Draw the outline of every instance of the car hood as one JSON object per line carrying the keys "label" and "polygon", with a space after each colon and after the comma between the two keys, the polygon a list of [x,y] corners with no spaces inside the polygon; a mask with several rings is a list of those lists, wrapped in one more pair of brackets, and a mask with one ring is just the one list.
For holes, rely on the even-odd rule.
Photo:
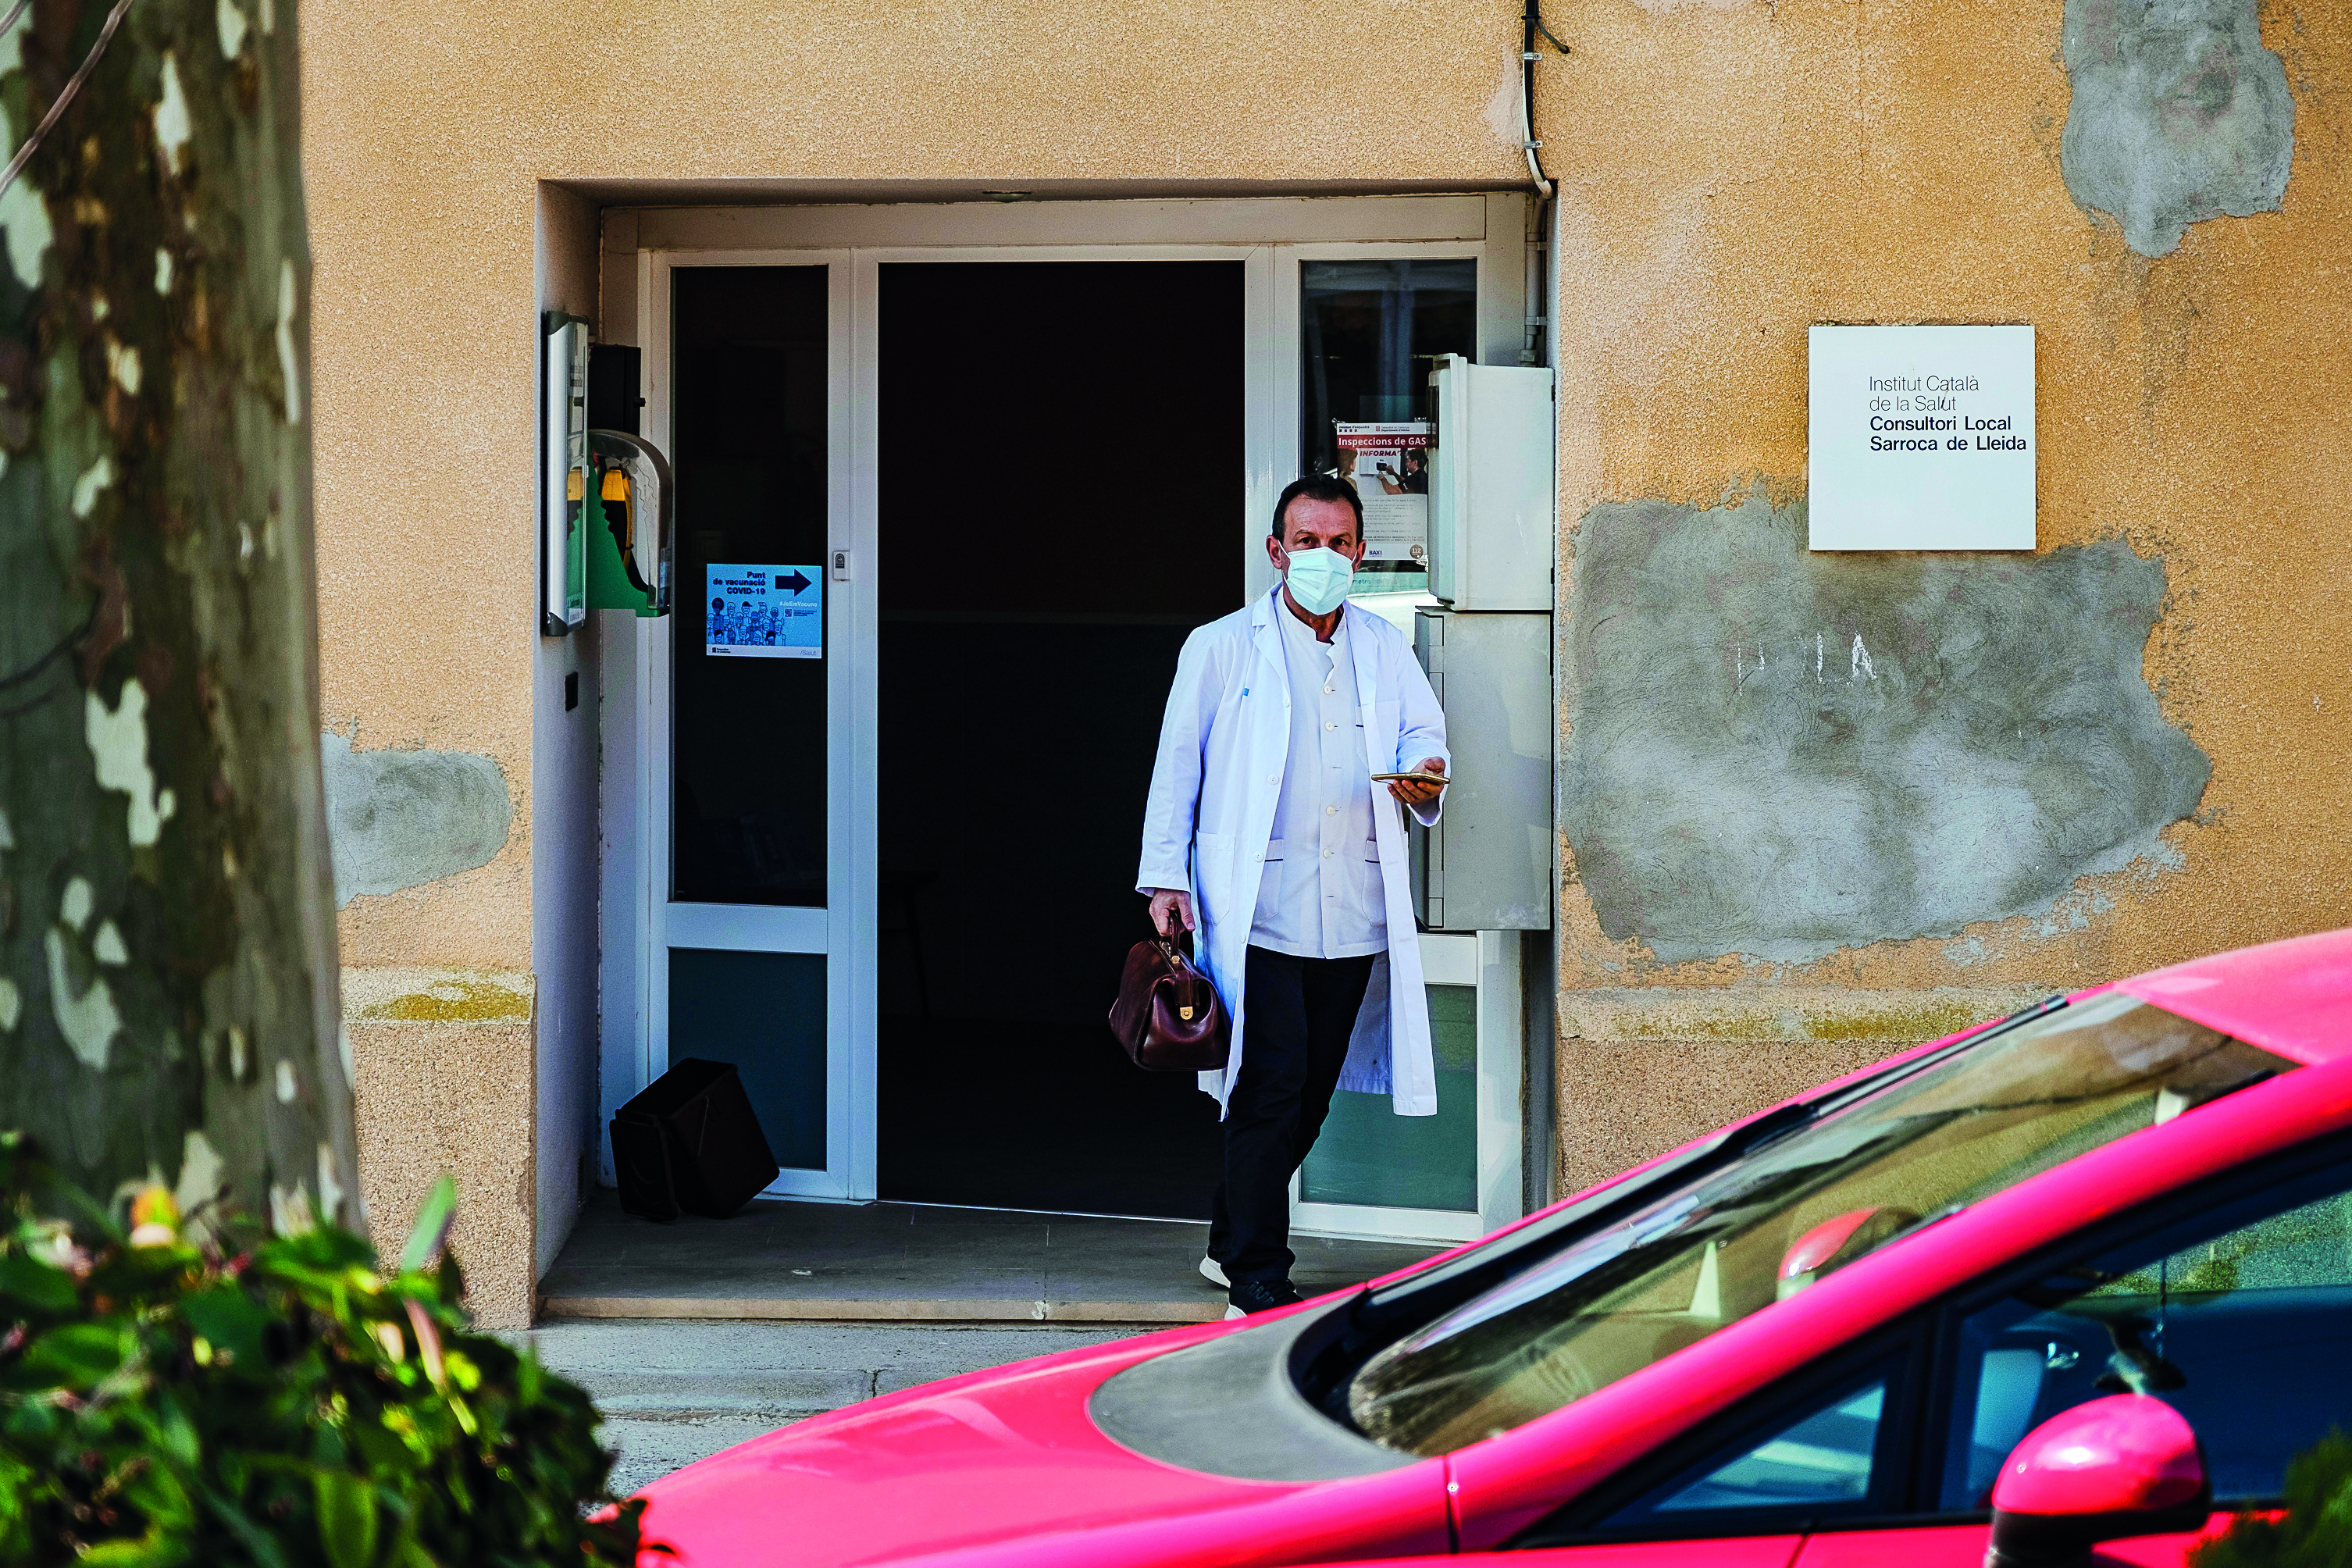
{"label": "car hood", "polygon": [[1102,1383],[1130,1366],[1230,1331],[1221,1324],[1158,1334],[979,1373],[858,1405],[764,1436],[680,1469],[646,1488],[646,1538],[672,1545],[683,1568],[744,1568],[789,1563],[797,1568],[880,1563],[1032,1535],[1216,1510],[1297,1492],[1299,1487],[1197,1473],[1145,1458],[1106,1437],[1087,1414],[1088,1398]]}

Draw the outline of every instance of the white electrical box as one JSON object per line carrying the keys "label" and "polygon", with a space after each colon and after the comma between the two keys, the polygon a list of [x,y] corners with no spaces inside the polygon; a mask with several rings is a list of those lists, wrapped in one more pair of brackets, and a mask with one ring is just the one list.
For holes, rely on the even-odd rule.
{"label": "white electrical box", "polygon": [[1556,545],[1554,373],[1550,368],[1478,365],[1458,355],[1442,355],[1430,374],[1433,416],[1430,458],[1431,593],[1458,611],[1551,611]]}
{"label": "white electrical box", "polygon": [[1417,915],[1428,930],[1455,931],[1549,929],[1554,876],[1553,769],[1554,733],[1549,615],[1538,613],[1468,613],[1423,606],[1414,619],[1414,649],[1444,709],[1455,782],[1447,787],[1444,811],[1436,826],[1410,832],[1411,881]]}

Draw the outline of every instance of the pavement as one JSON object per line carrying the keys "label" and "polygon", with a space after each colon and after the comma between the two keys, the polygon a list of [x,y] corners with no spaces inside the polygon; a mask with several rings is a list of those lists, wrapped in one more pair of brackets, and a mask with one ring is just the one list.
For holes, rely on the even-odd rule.
{"label": "pavement", "polygon": [[639,1320],[558,1321],[503,1337],[536,1347],[542,1363],[586,1387],[604,1415],[604,1442],[620,1453],[611,1485],[623,1497],[688,1463],[799,1420],[872,1397],[976,1370],[1127,1337],[1145,1329],[939,1324]]}
{"label": "pavement", "polygon": [[[541,1318],[1011,1323],[1052,1322],[1132,1326],[1215,1321],[1226,1311],[1226,1293],[1198,1275],[1209,1227],[1196,1223],[891,1203],[846,1205],[761,1199],[724,1220],[686,1216],[660,1225],[622,1213],[614,1192],[594,1193],[541,1288]],[[1295,1284],[1310,1297],[1409,1268],[1441,1246],[1293,1235]]]}

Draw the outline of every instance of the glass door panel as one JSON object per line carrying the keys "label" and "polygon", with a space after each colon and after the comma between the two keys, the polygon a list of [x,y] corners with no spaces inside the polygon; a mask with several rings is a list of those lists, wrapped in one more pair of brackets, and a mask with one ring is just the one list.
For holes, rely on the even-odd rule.
{"label": "glass door panel", "polygon": [[1339,1091],[1324,1128],[1302,1171],[1300,1194],[1303,1202],[1387,1208],[1474,1212],[1478,1208],[1476,988],[1465,985],[1433,984],[1426,987],[1437,1083],[1437,1115],[1408,1118],[1393,1115],[1388,1095]]}
{"label": "glass door panel", "polygon": [[667,647],[651,665],[653,682],[667,695],[667,874],[659,877],[653,1071],[692,1058],[734,1063],[782,1174],[772,1191],[847,1196],[840,1093],[845,1034],[836,996],[847,970],[828,883],[841,862],[837,758],[847,712],[839,689],[847,651],[847,588],[836,588],[827,562],[844,488],[838,481],[840,290],[828,265],[689,265],[669,268],[667,427],[676,480],[676,611],[660,628]]}
{"label": "glass door panel", "polygon": [[678,582],[673,626],[672,899],[682,902],[824,906],[826,888],[828,806],[826,775],[828,616],[824,614],[827,531],[827,268],[703,267],[674,272],[676,555]]}
{"label": "glass door panel", "polygon": [[1300,262],[1301,469],[1305,473],[1335,473],[1350,481],[1366,505],[1366,534],[1371,547],[1357,578],[1359,594],[1418,593],[1427,589],[1427,473],[1423,454],[1430,414],[1427,378],[1433,358],[1445,353],[1476,355],[1477,330],[1475,259],[1307,259]]}

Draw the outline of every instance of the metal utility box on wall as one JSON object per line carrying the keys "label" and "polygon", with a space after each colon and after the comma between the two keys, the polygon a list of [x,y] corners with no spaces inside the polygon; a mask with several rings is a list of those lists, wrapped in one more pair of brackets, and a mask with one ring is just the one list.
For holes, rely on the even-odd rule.
{"label": "metal utility box on wall", "polygon": [[1448,786],[1444,815],[1435,827],[1411,833],[1412,883],[1419,918],[1433,931],[1460,931],[1549,929],[1553,874],[1553,723],[1549,613],[1465,613],[1425,607],[1415,616],[1415,651],[1444,708],[1457,782]]}
{"label": "metal utility box on wall", "polygon": [[1438,356],[1429,378],[1434,415],[1430,462],[1431,593],[1458,611],[1550,611],[1555,557],[1554,374],[1550,369],[1479,365],[1451,354]]}

